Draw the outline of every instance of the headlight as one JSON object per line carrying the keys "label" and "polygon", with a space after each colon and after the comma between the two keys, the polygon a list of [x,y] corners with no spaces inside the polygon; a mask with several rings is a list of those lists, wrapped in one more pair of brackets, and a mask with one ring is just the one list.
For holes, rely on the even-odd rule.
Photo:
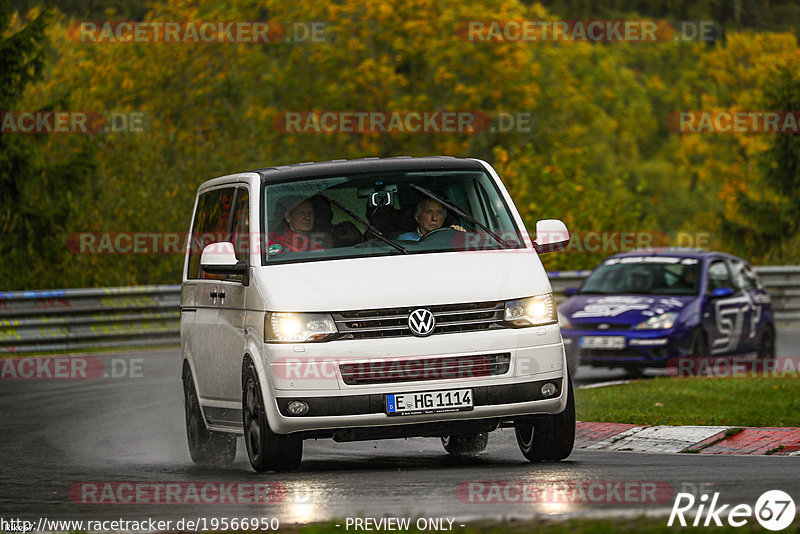
{"label": "headlight", "polygon": [[547,293],[542,295],[521,299],[506,302],[504,320],[511,323],[516,326],[533,326],[551,324],[558,322],[555,304],[552,293]]}
{"label": "headlight", "polygon": [[322,341],[338,332],[332,317],[326,314],[267,312],[265,319],[265,342],[309,342]]}
{"label": "headlight", "polygon": [[674,312],[669,312],[651,317],[646,320],[641,322],[634,327],[638,330],[645,329],[669,329],[673,327],[678,314]]}

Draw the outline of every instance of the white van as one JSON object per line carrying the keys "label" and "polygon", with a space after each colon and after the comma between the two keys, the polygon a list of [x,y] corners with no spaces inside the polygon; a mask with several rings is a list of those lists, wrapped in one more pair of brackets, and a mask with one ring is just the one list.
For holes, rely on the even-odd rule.
{"label": "white van", "polygon": [[192,460],[204,464],[230,463],[236,455],[236,437],[243,434],[250,463],[256,471],[295,469],[300,465],[305,438],[331,438],[339,442],[416,436],[439,438],[450,454],[476,454],[486,448],[489,431],[513,425],[522,454],[531,461],[560,461],[572,452],[575,427],[575,407],[551,286],[537,253],[564,248],[570,237],[561,220],[542,220],[536,224],[536,241],[532,242],[507,190],[490,164],[476,159],[396,157],[299,164],[261,169],[209,180],[198,189],[182,280],[181,333],[187,436]]}

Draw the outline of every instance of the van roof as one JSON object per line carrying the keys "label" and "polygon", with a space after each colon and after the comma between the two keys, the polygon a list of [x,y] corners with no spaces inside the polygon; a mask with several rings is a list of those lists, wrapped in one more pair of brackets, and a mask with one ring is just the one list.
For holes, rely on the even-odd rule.
{"label": "van roof", "polygon": [[452,169],[457,170],[483,170],[482,164],[477,159],[464,159],[447,156],[415,157],[406,156],[384,158],[373,157],[349,160],[334,160],[318,162],[307,162],[288,165],[262,168],[251,171],[259,174],[264,182],[279,181],[296,178],[342,174],[412,170]]}

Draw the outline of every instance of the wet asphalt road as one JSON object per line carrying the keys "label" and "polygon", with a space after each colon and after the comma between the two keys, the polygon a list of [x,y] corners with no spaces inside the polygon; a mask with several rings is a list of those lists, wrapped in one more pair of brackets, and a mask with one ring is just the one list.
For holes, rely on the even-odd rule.
{"label": "wet asphalt road", "polygon": [[[180,355],[177,349],[97,356],[106,370],[128,368],[127,376],[74,380],[0,380],[0,518],[107,519],[254,518],[278,518],[282,524],[360,517],[432,517],[452,519],[454,530],[482,518],[528,518],[536,516],[618,516],[643,513],[668,514],[677,491],[720,493],[720,502],[754,504],[759,495],[770,488],[786,491],[800,504],[800,457],[707,456],[680,454],[664,455],[576,450],[567,461],[556,464],[530,464],[521,456],[511,428],[492,433],[487,450],[475,459],[450,458],[435,438],[341,443],[328,440],[306,441],[303,465],[296,473],[256,474],[251,470],[241,440],[235,463],[224,468],[204,468],[193,465],[186,448],[180,376]],[[137,495],[132,492],[183,482],[167,504],[153,504],[154,493]],[[792,330],[779,338],[779,354],[800,356],[800,332]],[[577,380],[585,382],[621,377],[619,372],[580,368]],[[255,487],[265,498],[257,504],[232,503],[238,490],[248,492]],[[194,496],[191,491],[205,487],[219,488],[222,482],[233,494]],[[655,493],[625,495],[618,482],[627,482],[635,490],[659,488]],[[592,498],[581,493],[594,481]],[[95,498],[103,503],[85,504]],[[578,484],[565,487],[563,480]],[[269,491],[257,484],[269,484]]]}

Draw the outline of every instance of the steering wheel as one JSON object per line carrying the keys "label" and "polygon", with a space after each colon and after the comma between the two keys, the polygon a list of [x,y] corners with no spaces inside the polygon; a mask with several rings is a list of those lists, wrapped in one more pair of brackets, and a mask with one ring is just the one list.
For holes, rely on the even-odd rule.
{"label": "steering wheel", "polygon": [[442,227],[432,230],[420,237],[419,242],[421,242],[428,238],[430,236],[438,233],[442,233],[446,231],[456,232],[458,231],[454,229],[448,226],[449,227]]}

